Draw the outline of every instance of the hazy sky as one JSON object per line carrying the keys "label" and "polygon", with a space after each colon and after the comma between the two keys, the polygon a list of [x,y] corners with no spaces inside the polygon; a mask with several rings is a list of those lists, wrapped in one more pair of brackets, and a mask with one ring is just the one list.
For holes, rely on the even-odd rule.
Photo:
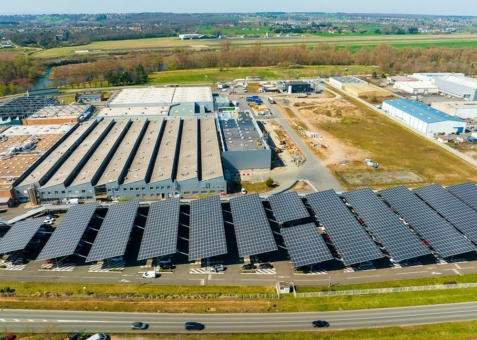
{"label": "hazy sky", "polygon": [[2,0],[0,13],[4,14],[45,13],[110,13],[147,12],[169,12],[186,13],[209,12],[246,12],[269,11],[304,12],[336,12],[359,13],[401,13],[455,15],[472,15],[477,16],[477,8],[472,0],[455,0],[451,1],[437,0],[400,0],[396,1],[376,0],[341,0],[336,1],[308,0],[291,1],[287,0],[207,0],[181,0],[177,1],[157,0],[47,0],[40,1],[34,0],[12,1]]}

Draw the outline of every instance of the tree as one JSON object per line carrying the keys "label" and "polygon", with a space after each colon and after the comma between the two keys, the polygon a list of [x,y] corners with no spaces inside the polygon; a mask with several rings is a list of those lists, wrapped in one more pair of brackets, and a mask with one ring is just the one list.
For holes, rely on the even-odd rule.
{"label": "tree", "polygon": [[411,34],[418,34],[419,32],[417,27],[411,26],[409,27],[408,28],[408,33]]}
{"label": "tree", "polygon": [[376,71],[373,71],[372,76],[372,78],[376,79],[377,77],[378,79],[378,75]]}
{"label": "tree", "polygon": [[275,184],[274,180],[270,177],[265,181],[265,183],[267,187],[271,187],[275,186]]}

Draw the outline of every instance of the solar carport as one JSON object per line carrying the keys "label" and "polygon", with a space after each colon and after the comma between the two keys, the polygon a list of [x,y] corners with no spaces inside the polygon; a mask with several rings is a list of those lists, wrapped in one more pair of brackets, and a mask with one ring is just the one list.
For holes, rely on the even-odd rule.
{"label": "solar carport", "polygon": [[57,227],[37,258],[36,261],[40,261],[73,255],[89,223],[97,208],[98,204],[94,203],[85,204],[70,207],[65,216]]}
{"label": "solar carport", "polygon": [[139,205],[139,200],[135,200],[127,202],[111,205],[105,217],[91,249],[85,262],[90,262],[109,259],[119,256],[124,256],[128,242],[134,223]]}
{"label": "solar carport", "polygon": [[11,228],[0,241],[0,254],[6,254],[24,249],[32,239],[35,234],[36,234],[43,223],[44,217],[34,219],[15,223]]}
{"label": "solar carport", "polygon": [[379,249],[370,236],[353,215],[339,197],[333,190],[328,190],[306,195],[307,200],[315,213],[319,221],[324,225],[326,232],[331,238],[332,242],[339,252],[345,264],[350,265],[357,264],[382,258],[385,256]]}

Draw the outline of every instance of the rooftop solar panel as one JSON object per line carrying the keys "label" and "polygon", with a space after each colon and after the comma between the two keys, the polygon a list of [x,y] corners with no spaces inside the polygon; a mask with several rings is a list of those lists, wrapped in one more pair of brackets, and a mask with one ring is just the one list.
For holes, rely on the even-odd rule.
{"label": "rooftop solar panel", "polygon": [[427,203],[448,221],[463,233],[471,240],[475,243],[477,243],[477,212],[439,185],[436,184],[416,189],[412,191]]}
{"label": "rooftop solar panel", "polygon": [[370,236],[348,209],[336,193],[332,190],[328,190],[307,195],[306,197],[311,207],[317,216],[318,220],[324,225],[326,231],[330,236],[333,243],[336,247],[346,264],[350,265],[378,259],[385,256],[379,249]]}
{"label": "rooftop solar panel", "polygon": [[59,225],[54,232],[37,258],[36,261],[42,261],[47,259],[51,259],[74,254],[75,250],[87,227],[92,217],[96,210],[98,204],[96,203],[82,204],[84,205],[71,206]]}
{"label": "rooftop solar panel", "polygon": [[139,252],[138,260],[151,259],[157,257],[173,254],[176,252],[177,246],[180,211],[180,199],[171,199],[168,200],[151,203]]}
{"label": "rooftop solar panel", "polygon": [[457,197],[462,201],[471,207],[477,212],[477,186],[470,182],[461,184],[447,187],[447,190]]}
{"label": "rooftop solar panel", "polygon": [[420,240],[388,207],[372,190],[368,188],[357,190],[342,194],[358,213],[359,215],[382,243],[394,260],[398,262],[430,254],[430,250],[422,244]]}
{"label": "rooftop solar panel", "polygon": [[273,211],[273,213],[278,223],[288,222],[300,219],[309,217],[309,214],[300,197],[296,192],[287,192],[270,196],[269,201]]}
{"label": "rooftop solar panel", "polygon": [[282,235],[289,253],[290,257],[295,268],[327,261],[334,259],[325,242],[314,224],[310,223],[308,224],[285,228],[280,229]]}
{"label": "rooftop solar panel", "polygon": [[139,200],[136,200],[127,202],[111,205],[104,219],[94,243],[86,260],[88,262],[103,260],[124,255],[130,234],[133,227],[139,205]]}
{"label": "rooftop solar panel", "polygon": [[45,217],[41,217],[31,220],[18,222],[12,227],[10,229],[0,241],[0,254],[4,254],[24,249],[28,244],[43,223]]}
{"label": "rooftop solar panel", "polygon": [[197,260],[225,254],[227,253],[227,246],[224,225],[222,209],[219,196],[216,196],[208,198],[191,201],[189,237],[190,241],[189,246],[189,261]]}
{"label": "rooftop solar panel", "polygon": [[381,196],[426,240],[441,256],[446,257],[467,253],[475,250],[475,246],[452,226],[421,200],[404,186],[402,186],[380,191]]}
{"label": "rooftop solar panel", "polygon": [[239,255],[241,257],[260,254],[278,250],[274,237],[269,224],[268,219],[261,201],[258,194],[254,194],[231,199],[230,203],[233,220]]}

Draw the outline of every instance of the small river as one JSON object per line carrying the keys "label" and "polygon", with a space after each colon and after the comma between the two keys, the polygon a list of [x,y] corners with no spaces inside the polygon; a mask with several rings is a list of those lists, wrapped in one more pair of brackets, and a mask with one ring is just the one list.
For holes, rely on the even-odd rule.
{"label": "small river", "polygon": [[47,68],[44,74],[40,77],[35,80],[33,85],[30,90],[37,90],[51,88],[49,87],[53,86],[53,81],[47,78],[49,77],[51,72],[51,68]]}

